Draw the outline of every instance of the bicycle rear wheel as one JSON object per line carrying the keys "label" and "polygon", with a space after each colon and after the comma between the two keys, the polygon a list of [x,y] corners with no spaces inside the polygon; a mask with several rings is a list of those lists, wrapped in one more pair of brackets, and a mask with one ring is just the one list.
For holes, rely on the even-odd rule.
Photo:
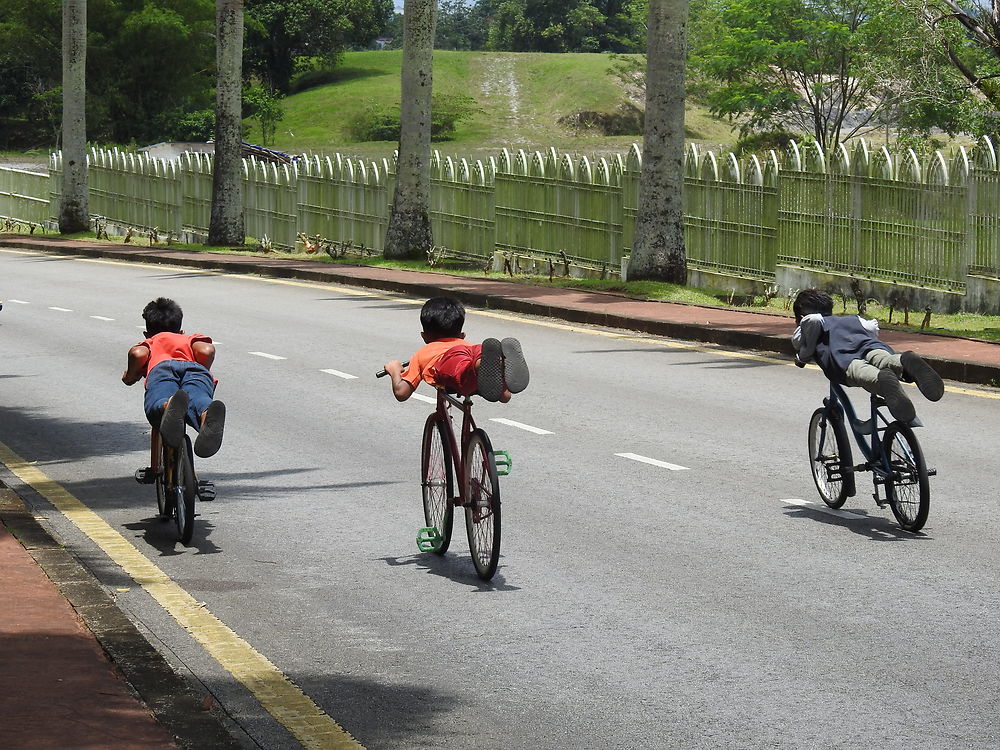
{"label": "bicycle rear wheel", "polygon": [[433,550],[436,554],[443,555],[449,547],[452,535],[454,510],[451,500],[454,496],[452,460],[450,458],[445,426],[435,413],[428,417],[425,425],[422,444],[421,471],[421,483],[423,504],[426,526],[435,529],[441,543]]}
{"label": "bicycle rear wheel", "polygon": [[185,546],[189,544],[193,535],[193,528],[195,501],[197,493],[197,487],[193,467],[193,459],[190,440],[185,435],[183,443],[175,452],[176,459],[174,477],[173,495],[176,505],[176,523],[180,540]]}
{"label": "bicycle rear wheel", "polygon": [[481,429],[476,429],[471,434],[464,453],[464,465],[466,513],[466,523],[471,554],[478,576],[485,581],[491,579],[495,573],[498,565],[501,539],[501,513],[499,483],[492,446],[486,433]]}
{"label": "bicycle rear wheel", "polygon": [[887,496],[892,510],[900,526],[906,531],[917,532],[925,525],[929,511],[930,493],[926,464],[919,444],[911,428],[899,422],[894,422],[888,426],[883,436],[883,446],[891,464],[892,475],[886,486]]}
{"label": "bicycle rear wheel", "polygon": [[162,522],[166,522],[172,517],[174,510],[173,497],[169,488],[170,481],[168,475],[171,471],[172,459],[169,453],[169,449],[161,440],[159,454],[159,464],[155,478],[155,484],[159,517]]}
{"label": "bicycle rear wheel", "polygon": [[811,470],[816,487],[822,499],[830,508],[840,508],[848,497],[855,493],[852,452],[842,417],[829,414],[826,408],[819,408],[813,414],[809,423],[808,444]]}

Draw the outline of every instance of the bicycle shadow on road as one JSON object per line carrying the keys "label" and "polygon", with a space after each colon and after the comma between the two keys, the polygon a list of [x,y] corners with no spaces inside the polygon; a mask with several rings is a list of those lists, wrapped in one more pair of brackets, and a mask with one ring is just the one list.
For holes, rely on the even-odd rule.
{"label": "bicycle shadow on road", "polygon": [[864,510],[839,511],[834,515],[818,505],[814,506],[794,504],[784,506],[785,513],[789,518],[810,520],[841,527],[861,536],[880,542],[930,541],[931,537],[923,532],[912,533],[901,529],[893,519],[882,516],[870,515]]}
{"label": "bicycle shadow on road", "polygon": [[451,555],[446,556],[429,553],[416,554],[398,557],[387,556],[378,558],[391,567],[413,566],[428,573],[470,586],[477,591],[515,591],[521,588],[507,583],[500,569],[490,582],[481,580],[475,575],[471,557]]}
{"label": "bicycle shadow on road", "polygon": [[213,523],[206,520],[196,509],[194,534],[190,545],[186,547],[178,540],[177,528],[174,519],[164,520],[157,515],[141,519],[134,522],[123,524],[124,528],[142,533],[140,539],[150,548],[157,550],[162,558],[184,554],[214,554],[224,551],[210,540],[210,536],[215,527]]}

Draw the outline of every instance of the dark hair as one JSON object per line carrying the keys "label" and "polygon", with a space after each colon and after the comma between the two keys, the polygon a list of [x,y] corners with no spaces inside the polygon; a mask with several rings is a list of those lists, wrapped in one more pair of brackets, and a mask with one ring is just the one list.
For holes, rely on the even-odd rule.
{"label": "dark hair", "polygon": [[801,320],[803,316],[816,313],[826,316],[833,315],[833,299],[828,293],[819,289],[812,288],[801,291],[797,296],[793,304],[793,311],[797,320]]}
{"label": "dark hair", "polygon": [[181,332],[183,313],[179,305],[171,299],[160,297],[148,303],[143,310],[142,315],[146,324],[146,336],[150,337],[163,332],[170,332],[177,333]]}
{"label": "dark hair", "polygon": [[465,320],[465,307],[456,299],[448,297],[435,297],[426,301],[421,310],[420,319],[423,332],[434,339],[458,337],[462,333]]}

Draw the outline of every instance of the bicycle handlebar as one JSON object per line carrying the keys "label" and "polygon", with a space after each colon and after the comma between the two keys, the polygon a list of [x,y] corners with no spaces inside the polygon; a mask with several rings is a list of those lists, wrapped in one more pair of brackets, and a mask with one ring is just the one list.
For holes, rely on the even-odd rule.
{"label": "bicycle handlebar", "polygon": [[[382,378],[388,374],[386,370],[382,369],[376,373],[375,378]],[[402,363],[403,368],[405,368],[409,365],[409,361],[407,361]]]}

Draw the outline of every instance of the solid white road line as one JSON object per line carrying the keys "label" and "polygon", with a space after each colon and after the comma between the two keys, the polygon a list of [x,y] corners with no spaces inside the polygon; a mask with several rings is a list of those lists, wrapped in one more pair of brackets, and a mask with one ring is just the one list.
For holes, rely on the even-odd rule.
{"label": "solid white road line", "polygon": [[808,501],[796,498],[785,498],[778,501],[810,510],[823,512],[830,515],[851,520],[856,520],[866,518],[866,514],[831,508],[823,503]]}
{"label": "solid white road line", "polygon": [[632,453],[617,453],[614,455],[632,460],[649,464],[674,471],[689,470],[689,467],[685,467]]}
{"label": "solid white road line", "polygon": [[112,322],[115,320],[112,318],[96,315],[92,315],[91,318],[98,320]]}
{"label": "solid white road line", "polygon": [[264,358],[275,360],[284,360],[288,358],[282,356],[256,351],[250,351],[249,354],[257,356]]}
{"label": "solid white road line", "polygon": [[412,393],[411,397],[424,402],[436,405],[437,401],[436,397],[430,397],[423,394],[417,393]]}
{"label": "solid white road line", "polygon": [[52,306],[51,305],[48,309],[55,311],[66,312],[73,312],[73,310],[60,307]]}
{"label": "solid white road line", "polygon": [[355,376],[338,370],[332,369],[322,369],[319,371],[329,374],[345,379],[357,379],[358,376]]}
{"label": "solid white road line", "polygon": [[512,420],[504,418],[491,418],[490,421],[492,421],[524,430],[535,434],[544,435],[554,434],[553,432]]}

